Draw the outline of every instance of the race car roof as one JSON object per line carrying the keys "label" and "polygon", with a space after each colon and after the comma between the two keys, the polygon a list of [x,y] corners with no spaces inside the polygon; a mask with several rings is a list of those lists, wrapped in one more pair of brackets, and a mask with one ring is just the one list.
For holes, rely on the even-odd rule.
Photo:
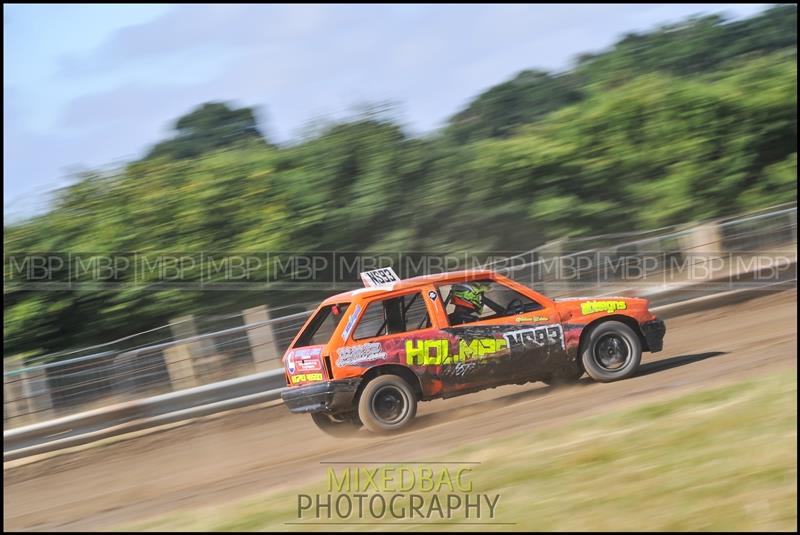
{"label": "race car roof", "polygon": [[401,280],[395,283],[378,286],[360,288],[344,292],[331,296],[323,301],[321,305],[326,305],[345,302],[350,302],[356,298],[365,298],[398,290],[411,289],[431,284],[446,284],[461,281],[474,280],[490,278],[496,278],[500,275],[490,270],[463,270],[415,277]]}

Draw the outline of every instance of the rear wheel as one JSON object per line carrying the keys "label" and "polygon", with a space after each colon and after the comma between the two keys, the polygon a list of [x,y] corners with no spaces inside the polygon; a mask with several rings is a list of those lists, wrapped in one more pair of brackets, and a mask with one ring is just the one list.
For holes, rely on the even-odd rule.
{"label": "rear wheel", "polygon": [[364,388],[359,399],[358,411],[359,417],[367,429],[376,433],[387,433],[400,430],[410,423],[416,414],[417,400],[412,387],[402,378],[395,375],[381,375],[371,380]]}
{"label": "rear wheel", "polygon": [[636,333],[628,326],[618,321],[606,321],[593,328],[585,342],[582,352],[582,363],[587,372],[595,381],[604,382],[612,382],[630,377],[637,371],[641,358],[642,349],[640,340]]}
{"label": "rear wheel", "polygon": [[318,428],[327,434],[338,438],[342,438],[352,436],[359,430],[362,424],[355,413],[344,415],[332,415],[328,413],[312,413],[311,415],[314,422]]}

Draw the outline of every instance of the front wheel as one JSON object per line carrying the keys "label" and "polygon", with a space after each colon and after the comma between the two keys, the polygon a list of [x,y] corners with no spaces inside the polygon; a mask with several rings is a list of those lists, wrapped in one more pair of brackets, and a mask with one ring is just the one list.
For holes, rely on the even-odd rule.
{"label": "front wheel", "polygon": [[394,375],[381,375],[371,380],[364,388],[359,399],[358,412],[360,419],[366,428],[373,432],[383,434],[400,430],[413,420],[417,409],[417,399],[410,385],[401,377]]}
{"label": "front wheel", "polygon": [[637,371],[641,358],[642,349],[640,340],[636,333],[626,324],[616,321],[607,321],[599,324],[590,331],[584,345],[581,356],[583,366],[591,378],[599,382],[610,382],[624,379],[630,377]]}
{"label": "front wheel", "polygon": [[362,425],[356,414],[341,416],[343,415],[335,416],[324,412],[322,413],[311,413],[312,419],[319,429],[329,435],[339,438],[344,438],[352,436],[359,430]]}

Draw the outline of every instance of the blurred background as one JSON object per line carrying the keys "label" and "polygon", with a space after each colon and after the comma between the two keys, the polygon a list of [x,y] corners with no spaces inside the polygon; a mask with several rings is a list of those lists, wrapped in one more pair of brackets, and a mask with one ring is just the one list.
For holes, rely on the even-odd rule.
{"label": "blurred background", "polygon": [[[327,251],[525,251],[554,239],[648,230],[746,212],[796,200],[797,119],[796,6],[583,6],[578,12],[566,6],[344,6],[4,6],[4,252],[91,253]],[[186,314],[225,315],[254,304],[283,306],[314,301],[318,296],[287,292],[203,292],[193,288],[164,288],[155,283],[85,291],[4,287],[4,355],[30,358],[107,341],[157,327]]]}
{"label": "blurred background", "polygon": [[[3,451],[20,457],[88,441],[135,418],[126,412],[45,432],[60,417],[133,400],[149,425],[271,400],[284,384],[279,358],[320,298],[359,284],[355,262],[346,276],[295,277],[305,269],[296,259],[373,258],[382,266],[401,258],[457,258],[443,269],[470,267],[470,259],[501,259],[497,269],[552,296],[626,293],[646,296],[659,308],[732,289],[727,273],[757,287],[789,283],[778,299],[724,307],[697,318],[670,320],[664,353],[636,380],[612,387],[634,394],[745,376],[759,364],[796,371],[797,123],[797,6],[740,4],[646,5],[11,5],[4,5],[4,424],[13,434]],[[13,528],[108,527],[139,518],[141,503],[185,503],[170,485],[184,485],[195,504],[213,501],[195,489],[239,488],[274,475],[262,452],[291,452],[299,475],[321,441],[304,418],[265,427],[258,416],[232,416],[229,426],[186,433],[186,450],[203,452],[203,470],[165,445],[122,453],[127,471],[91,451],[70,470],[13,471],[7,486]],[[682,477],[662,495],[684,496],[684,488],[710,492],[648,512],[639,520],[664,529],[796,527],[796,413],[784,410],[797,385],[786,380],[757,387],[776,422],[754,408],[729,444],[741,461],[715,464],[713,482]],[[587,463],[598,478],[624,470],[605,470],[628,445],[614,443],[607,452],[581,451],[550,472],[529,458],[527,482],[552,472],[554,493],[567,488],[560,474]],[[662,411],[681,459],[658,473],[686,470],[683,402]],[[651,272],[628,277],[601,274],[600,260],[639,259],[652,254]],[[550,525],[538,511],[521,526],[640,528],[645,524],[559,523],[569,515],[556,512]],[[543,495],[537,504],[572,503],[588,512],[583,471],[560,500]],[[646,477],[638,491],[613,480],[599,487],[621,493],[620,519],[632,515],[626,496],[659,491]],[[442,432],[442,449],[462,440],[463,431],[503,423],[489,408],[487,421],[456,418],[453,442]],[[764,470],[738,471],[757,452],[791,445],[794,436],[794,459],[781,450]],[[538,269],[552,259],[589,262],[570,279]],[[701,515],[674,524],[671,512],[696,506],[719,511],[712,525]],[[564,419],[582,410],[556,391],[554,413]],[[258,264],[243,278],[230,276],[226,262],[243,259]],[[693,272],[671,269],[673,259],[680,266],[717,266],[693,287]],[[740,487],[748,512],[732,497],[729,511],[720,507],[719,495]],[[714,459],[728,459],[715,441],[730,428],[709,437]],[[77,486],[87,492],[79,508],[65,490]],[[593,404],[606,406],[602,390],[588,390]],[[521,390],[499,405],[531,401]],[[759,501],[774,482],[779,501]],[[730,354],[725,374],[710,359]],[[725,404],[734,393],[701,398]],[[651,470],[652,455],[630,481]],[[418,442],[398,440],[397,448],[416,449]],[[718,420],[688,427],[715,430]],[[762,259],[782,266],[766,274]],[[268,526],[259,508],[253,526]],[[755,480],[752,493],[737,477]],[[660,428],[634,443],[662,436]],[[507,458],[531,447],[528,439]],[[528,515],[528,501],[515,510]]]}

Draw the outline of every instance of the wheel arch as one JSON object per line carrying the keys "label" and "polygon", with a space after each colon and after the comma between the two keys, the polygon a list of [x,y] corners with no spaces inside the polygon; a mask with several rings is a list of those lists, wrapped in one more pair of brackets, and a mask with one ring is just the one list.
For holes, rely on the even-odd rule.
{"label": "wheel arch", "polygon": [[361,394],[368,383],[373,379],[381,375],[396,375],[404,379],[411,387],[418,401],[422,399],[423,393],[421,379],[411,370],[407,367],[397,364],[385,364],[373,367],[363,374],[362,378],[353,401],[357,407]]}
{"label": "wheel arch", "polygon": [[617,321],[630,327],[638,337],[643,351],[649,351],[649,347],[641,329],[639,322],[634,317],[618,314],[613,314],[595,319],[584,327],[580,336],[578,355],[582,354],[585,348],[584,345],[588,339],[591,332],[594,328],[603,323],[610,321]]}

